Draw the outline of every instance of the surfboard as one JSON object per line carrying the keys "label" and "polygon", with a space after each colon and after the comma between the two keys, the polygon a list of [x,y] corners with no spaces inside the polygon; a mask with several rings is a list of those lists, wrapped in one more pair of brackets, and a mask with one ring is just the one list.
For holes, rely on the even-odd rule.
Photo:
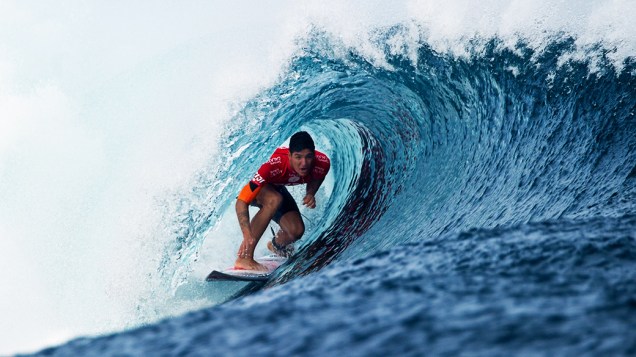
{"label": "surfboard", "polygon": [[233,267],[222,270],[214,270],[207,276],[206,281],[263,281],[267,281],[275,270],[288,259],[272,254],[255,259],[259,263],[266,267],[268,271],[256,271],[241,269],[237,269]]}

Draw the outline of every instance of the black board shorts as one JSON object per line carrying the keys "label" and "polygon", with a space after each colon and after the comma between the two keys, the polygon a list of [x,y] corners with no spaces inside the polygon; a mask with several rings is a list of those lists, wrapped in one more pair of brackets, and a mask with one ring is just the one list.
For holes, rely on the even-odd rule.
{"label": "black board shorts", "polygon": [[[276,185],[270,184],[274,189],[282,195],[282,202],[275,214],[273,220],[278,224],[280,224],[280,220],[282,216],[291,211],[294,211],[300,213],[299,209],[293,197],[288,191],[284,185]],[[254,200],[249,204],[255,207],[262,208],[262,205],[260,205]]]}

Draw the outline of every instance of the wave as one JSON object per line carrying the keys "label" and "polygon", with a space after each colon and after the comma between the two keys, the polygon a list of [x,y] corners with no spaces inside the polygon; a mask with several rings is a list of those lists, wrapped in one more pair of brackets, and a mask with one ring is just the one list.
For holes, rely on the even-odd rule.
{"label": "wave", "polygon": [[160,270],[173,281],[173,288],[183,283],[205,239],[205,233],[217,226],[239,189],[271,151],[299,128],[310,132],[333,160],[333,186],[320,213],[310,225],[299,254],[274,284],[317,270],[340,256],[357,257],[400,244],[476,227],[489,228],[567,217],[617,216],[634,210],[633,201],[621,198],[631,194],[629,189],[636,165],[635,61],[629,56],[618,67],[608,56],[612,52],[601,47],[587,51],[589,60],[575,60],[571,54],[576,50],[575,39],[564,35],[539,50],[519,40],[512,48],[498,38],[478,42],[468,58],[435,52],[426,42],[419,43],[415,61],[411,50],[397,51],[387,44],[404,29],[398,26],[376,33],[376,42],[383,51],[382,65],[341,44],[328,34],[315,29],[302,45],[278,83],[243,105],[227,128],[220,156],[184,201],[182,197],[172,228],[176,236],[175,244],[167,248]]}
{"label": "wave", "polygon": [[[144,324],[225,301],[239,289],[214,288],[203,280],[211,268],[224,268],[233,262],[240,235],[232,207],[236,193],[262,162],[297,129],[311,131],[319,147],[334,159],[333,170],[319,192],[317,210],[302,210],[308,227],[296,257],[270,284],[283,286],[292,299],[307,296],[295,288],[325,276],[341,284],[331,267],[350,264],[355,274],[366,275],[366,258],[402,249],[415,257],[423,246],[457,238],[474,243],[488,231],[505,236],[518,234],[532,243],[542,231],[523,228],[550,222],[550,231],[561,231],[573,241],[588,239],[568,222],[574,220],[591,229],[601,222],[609,235],[630,235],[636,192],[634,156],[634,15],[636,2],[619,0],[589,3],[519,2],[394,2],[366,1],[301,2],[221,7],[216,4],[126,8],[131,16],[87,2],[70,17],[64,7],[35,8],[27,4],[4,7],[1,13],[9,22],[0,53],[0,177],[0,188],[5,210],[0,225],[8,291],[5,315],[23,327],[5,332],[4,351],[40,346],[83,334],[96,334]],[[479,260],[469,243],[448,263]],[[315,286],[326,307],[343,298],[323,292],[334,285]],[[603,295],[603,285],[575,285],[573,290]],[[267,290],[242,300],[248,306],[277,288]],[[386,291],[386,306],[400,314],[400,302],[391,303],[391,291]],[[390,253],[378,265],[408,262]],[[418,264],[405,264],[403,274],[419,276]],[[559,260],[547,243],[543,253],[549,259]],[[390,271],[371,272],[370,281],[377,281]],[[489,282],[507,281],[502,269]],[[552,272],[569,279],[566,266]],[[628,233],[612,228],[625,220]],[[504,304],[512,297],[504,294],[493,302]],[[444,285],[444,277],[425,276],[435,282]],[[397,329],[402,321],[383,318]],[[388,283],[410,289],[411,282]],[[366,308],[361,297],[356,315]],[[301,187],[290,191],[302,198]],[[347,293],[356,297],[352,284]],[[46,52],[48,61],[37,61]]]}
{"label": "wave", "polygon": [[[319,192],[317,211],[303,211],[308,227],[296,255],[267,286],[284,285],[292,298],[301,296],[308,283],[322,300],[308,306],[334,306],[347,293],[361,305],[356,315],[376,307],[362,304],[367,293],[398,310],[395,316],[369,327],[376,332],[382,329],[401,336],[399,327],[429,316],[416,299],[408,301],[422,309],[413,315],[389,303],[396,291],[424,292],[461,302],[461,288],[446,295],[436,287],[457,283],[443,277],[448,271],[481,277],[487,269],[495,275],[484,280],[504,287],[490,297],[496,302],[514,298],[502,292],[519,281],[505,278],[510,269],[521,275],[546,266],[533,255],[512,259],[525,249],[506,251],[481,241],[484,235],[498,237],[497,243],[512,241],[541,250],[537,255],[558,263],[572,252],[568,245],[584,251],[580,257],[582,267],[616,263],[598,256],[608,248],[612,256],[630,256],[636,194],[636,64],[632,56],[616,61],[615,51],[604,46],[577,48],[577,38],[562,33],[543,46],[497,38],[469,40],[465,45],[466,56],[439,51],[424,40],[404,46],[405,28],[398,26],[373,31],[373,50],[347,46],[332,34],[314,28],[303,41],[276,83],[240,105],[223,132],[219,151],[199,173],[194,184],[164,199],[164,226],[157,229],[170,237],[152,280],[152,291],[138,303],[134,325],[226,300],[232,293],[214,291],[192,272],[201,259],[205,270],[234,254],[237,236],[220,244],[210,238],[222,231],[226,220],[234,222],[230,209],[240,188],[272,151],[300,128],[313,134],[318,147],[332,158],[332,173]],[[249,317],[258,313],[248,304],[271,298],[284,305],[288,302],[275,287],[254,300],[200,312],[142,329],[160,329],[166,324],[191,326],[190,317],[202,316],[215,324],[238,311]],[[599,226],[602,237],[618,234],[623,238],[580,247],[572,243],[581,231]],[[414,287],[412,281],[383,279],[395,275],[395,269],[405,276],[431,280],[430,286]],[[555,232],[568,237],[555,248],[550,240],[533,247],[532,241]],[[547,265],[555,275],[566,276],[573,263]],[[575,279],[572,289],[594,294],[593,285]],[[582,300],[571,316],[563,317],[569,327],[587,306]],[[308,331],[320,335],[332,328],[333,321],[324,316],[325,324]],[[343,343],[350,343],[360,331],[348,323]],[[611,278],[623,285],[633,277],[613,269]],[[202,251],[211,245],[216,252],[213,260],[202,259]],[[331,295],[326,278],[344,286]],[[431,246],[448,247],[451,256],[429,250]],[[540,275],[528,291],[543,291]],[[366,284],[382,291],[363,289],[356,295],[353,288]],[[532,325],[540,329],[551,321],[548,316]],[[558,293],[558,280],[545,297]],[[453,326],[441,324],[437,326],[452,332]],[[518,325],[517,316],[503,314]],[[486,317],[494,326],[497,314]],[[440,265],[431,270],[421,262]],[[290,327],[302,326],[301,316]],[[255,334],[272,328],[266,323]],[[277,308],[266,316],[274,321]],[[485,315],[495,307],[486,305]],[[233,334],[232,328],[218,334]],[[603,308],[612,301],[601,300]]]}

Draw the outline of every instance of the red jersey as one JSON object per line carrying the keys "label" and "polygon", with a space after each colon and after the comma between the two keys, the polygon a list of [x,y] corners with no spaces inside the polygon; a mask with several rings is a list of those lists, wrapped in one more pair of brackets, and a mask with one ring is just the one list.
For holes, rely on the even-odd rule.
{"label": "red jersey", "polygon": [[289,152],[289,148],[285,147],[279,147],[273,154],[267,162],[262,165],[254,176],[251,181],[259,186],[268,183],[278,185],[284,185],[288,186],[308,183],[314,180],[321,180],[325,178],[330,168],[330,160],[325,154],[315,150],[315,160],[312,168],[309,174],[303,177],[294,171],[290,165]]}
{"label": "red jersey", "polygon": [[248,203],[252,201],[256,196],[258,192],[257,190],[266,183],[289,186],[309,183],[314,180],[321,180],[325,178],[330,168],[330,160],[324,153],[314,150],[315,158],[312,169],[305,177],[301,176],[290,166],[289,148],[285,147],[279,147],[272,155],[269,160],[262,165],[246,187],[243,190],[238,198]]}

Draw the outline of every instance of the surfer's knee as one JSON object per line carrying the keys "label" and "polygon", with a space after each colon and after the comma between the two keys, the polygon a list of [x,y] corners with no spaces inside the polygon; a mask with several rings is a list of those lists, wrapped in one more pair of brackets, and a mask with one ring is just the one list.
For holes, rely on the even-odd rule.
{"label": "surfer's knee", "polygon": [[304,235],[305,229],[304,225],[302,222],[298,222],[300,223],[295,224],[288,228],[287,234],[291,237],[293,241],[296,241],[300,239]]}

